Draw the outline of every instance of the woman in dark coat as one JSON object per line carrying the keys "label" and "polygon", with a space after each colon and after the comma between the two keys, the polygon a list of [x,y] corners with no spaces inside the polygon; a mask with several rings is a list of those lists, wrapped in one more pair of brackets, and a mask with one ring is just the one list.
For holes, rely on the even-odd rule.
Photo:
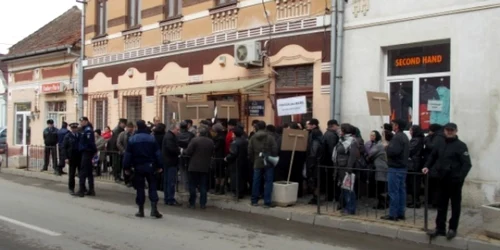
{"label": "woman in dark coat", "polygon": [[215,172],[215,194],[219,194],[221,195],[225,194],[225,189],[226,167],[226,163],[224,160],[225,156],[225,141],[226,135],[224,132],[224,127],[219,123],[215,124],[212,128],[216,134],[213,138],[214,144],[214,151],[213,158],[214,156],[213,164],[213,168]]}
{"label": "woman in dark coat", "polygon": [[247,171],[248,167],[248,140],[244,136],[244,131],[240,128],[236,127],[233,131],[234,137],[230,146],[229,153],[224,160],[228,163],[231,175],[231,191],[234,192],[235,196],[241,199],[244,197],[244,193],[247,191],[247,187],[244,181],[244,175]]}
{"label": "woman in dark coat", "polygon": [[407,194],[412,196],[412,199],[408,205],[408,208],[420,208],[421,178],[420,174],[422,170],[423,164],[424,134],[422,130],[419,125],[414,125],[410,128],[410,132],[411,138],[409,148],[408,171],[414,174],[408,174],[406,184],[407,182]]}
{"label": "woman in dark coat", "polygon": [[[160,123],[156,125],[153,131],[153,135],[159,147],[160,151],[162,150],[163,140],[166,133],[166,125],[162,123]],[[164,190],[163,187],[163,174],[159,174],[157,180],[158,181],[157,186],[159,190]],[[163,168],[163,166],[160,167]]]}

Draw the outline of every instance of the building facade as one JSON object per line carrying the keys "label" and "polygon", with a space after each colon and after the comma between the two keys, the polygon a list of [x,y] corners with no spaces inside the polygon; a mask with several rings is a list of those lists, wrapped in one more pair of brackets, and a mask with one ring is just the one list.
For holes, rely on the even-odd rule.
{"label": "building facade", "polygon": [[[299,0],[195,0],[191,1],[169,0],[130,0],[102,1],[90,0],[87,5],[85,34],[84,111],[98,128],[115,125],[120,117],[150,120],[157,116],[167,123],[171,120],[212,118],[216,112],[219,118],[237,118],[249,127],[250,120],[257,119],[276,124],[292,121],[303,121],[315,116],[323,128],[330,117],[329,81],[330,77],[331,1]],[[465,204],[478,205],[500,199],[500,173],[494,170],[495,163],[500,160],[494,150],[500,136],[497,132],[499,113],[494,110],[498,103],[498,61],[484,55],[498,53],[499,33],[491,32],[499,23],[499,0],[438,0],[401,1],[385,0],[383,4],[368,0],[353,0],[346,4],[341,94],[341,121],[356,124],[365,136],[392,118],[404,118],[411,124],[420,124],[425,130],[432,123],[457,122],[461,139],[468,143],[473,162],[473,168],[467,180],[464,196]],[[278,117],[276,109],[277,100],[295,96],[306,96],[307,114]],[[382,117],[370,116],[366,91],[385,92],[389,97],[390,115]],[[478,144],[476,124],[488,134]]]}
{"label": "building facade", "polygon": [[9,147],[9,155],[27,154],[26,145],[43,145],[43,130],[46,126],[46,120],[53,119],[56,127],[60,128],[63,121],[72,122],[77,121],[77,94],[74,87],[77,82],[79,51],[78,41],[80,40],[81,12],[77,7],[74,7],[11,47],[8,54],[2,59],[8,66],[7,123],[8,128],[7,135],[7,140]]}
{"label": "building facade", "polygon": [[[0,54],[0,127],[2,128],[6,126],[7,114],[6,115],[7,107],[7,88],[8,70],[7,65],[8,64],[1,62],[2,58],[6,55]],[[1,134],[0,137],[2,136]]]}
{"label": "building facade", "polygon": [[[345,19],[345,39],[341,109],[342,121],[358,124],[366,136],[370,130],[380,128],[381,119],[376,116],[368,116],[369,110],[366,104],[366,91],[383,92],[388,93],[390,100],[391,118],[402,118],[414,124],[419,124],[425,129],[432,123],[456,122],[458,126],[460,139],[468,144],[473,166],[465,185],[463,194],[464,204],[476,206],[500,200],[500,172],[496,170],[500,157],[497,152],[500,136],[497,132],[500,115],[496,108],[499,104],[498,94],[500,90],[498,82],[500,61],[486,55],[496,55],[500,53],[500,33],[491,31],[500,24],[500,1],[444,0],[382,1],[384,4],[366,0],[347,3]],[[386,116],[383,121],[388,122],[390,117]]]}
{"label": "building facade", "polygon": [[[290,1],[248,0],[236,1],[207,1],[122,0],[118,1],[89,1],[87,5],[86,38],[86,53],[87,57],[84,74],[84,102],[85,112],[93,121],[98,129],[108,125],[114,126],[121,116],[134,120],[140,118],[150,121],[156,116],[167,123],[173,119],[204,119],[213,117],[216,109],[218,118],[237,118],[248,127],[251,120],[260,119],[270,123],[295,120],[300,121],[314,115],[325,121],[328,117],[328,107],[320,104],[326,102],[329,97],[321,94],[322,84],[328,84],[328,73],[325,69],[329,61],[330,34],[327,30],[329,16],[324,11],[329,2],[304,0]],[[302,116],[276,117],[275,103],[278,98],[307,95],[308,113]],[[237,49],[242,46],[251,58],[266,55],[263,60],[252,61],[237,57]],[[178,102],[185,103],[179,107]]]}

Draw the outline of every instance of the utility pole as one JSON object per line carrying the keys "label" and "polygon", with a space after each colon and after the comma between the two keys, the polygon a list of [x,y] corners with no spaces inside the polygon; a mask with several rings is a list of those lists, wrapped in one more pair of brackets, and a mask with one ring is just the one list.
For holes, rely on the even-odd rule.
{"label": "utility pole", "polygon": [[87,1],[89,0],[77,0],[75,1],[82,4],[81,25],[81,41],[80,56],[78,74],[78,83],[76,89],[78,96],[77,101],[78,119],[83,116],[83,94],[84,90],[83,83],[84,79],[83,74],[83,65],[85,58],[85,34],[86,12],[86,8],[88,3]]}
{"label": "utility pole", "polygon": [[330,79],[329,77],[330,84],[329,88],[330,96],[330,119],[335,119],[335,108],[336,110],[335,101],[335,86],[336,66],[337,52],[336,54],[337,46],[337,25],[338,1],[336,0],[331,0],[332,2],[335,1],[335,4],[333,5],[334,11],[330,12],[331,19],[330,23],[331,29],[330,60]]}

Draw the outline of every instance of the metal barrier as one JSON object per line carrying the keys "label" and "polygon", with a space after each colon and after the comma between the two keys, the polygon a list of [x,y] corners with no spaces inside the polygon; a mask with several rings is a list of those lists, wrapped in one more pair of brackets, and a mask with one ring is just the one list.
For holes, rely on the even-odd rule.
{"label": "metal barrier", "polygon": [[38,171],[45,170],[54,170],[54,167],[58,165],[58,151],[57,146],[30,145],[26,145],[27,153],[27,161],[26,165],[28,170],[34,170]]}
{"label": "metal barrier", "polygon": [[[332,213],[340,212],[349,215],[365,216],[367,218],[373,218],[378,219],[382,215],[388,215],[389,203],[388,182],[375,181],[374,175],[382,173],[386,176],[392,170],[380,171],[373,169],[350,169],[350,172],[355,174],[354,192],[355,198],[355,214],[351,214],[345,210],[346,206],[345,201],[345,190],[340,188],[347,169],[339,167],[320,165],[317,172],[317,190],[321,190],[321,174],[327,174],[324,180],[326,188],[323,197],[317,199],[317,213],[322,214],[323,212]],[[426,231],[428,228],[428,189],[429,182],[428,175],[425,175],[420,172],[407,172],[405,195],[411,196],[412,212],[412,222],[416,225],[419,220],[423,220],[423,226]],[[420,202],[423,194],[423,202],[419,206],[419,200]],[[407,204],[405,204],[405,212],[407,209]],[[406,217],[404,221],[410,221]],[[325,211],[321,210],[324,205]],[[329,193],[333,191],[333,194]]]}

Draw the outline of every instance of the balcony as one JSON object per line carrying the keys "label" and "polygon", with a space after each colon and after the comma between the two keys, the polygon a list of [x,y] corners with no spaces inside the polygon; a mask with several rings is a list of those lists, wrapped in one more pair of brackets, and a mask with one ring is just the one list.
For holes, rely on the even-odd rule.
{"label": "balcony", "polygon": [[105,37],[103,38],[96,39],[92,41],[92,53],[93,57],[107,55],[108,39]]}
{"label": "balcony", "polygon": [[124,51],[138,49],[142,46],[141,45],[142,31],[139,29],[132,29],[134,30],[126,31],[122,32],[123,37],[124,41]]}
{"label": "balcony", "polygon": [[277,13],[276,15],[277,21],[292,19],[309,16],[311,11],[311,0],[276,0],[276,5]]}
{"label": "balcony", "polygon": [[236,1],[227,4],[221,5],[214,8],[209,11],[212,21],[212,32],[214,33],[225,32],[237,29],[238,11]]}
{"label": "balcony", "polygon": [[173,20],[161,22],[160,25],[161,32],[162,38],[162,42],[163,44],[167,44],[174,41],[178,41],[181,40],[181,35],[183,24],[182,20],[178,18]]}

